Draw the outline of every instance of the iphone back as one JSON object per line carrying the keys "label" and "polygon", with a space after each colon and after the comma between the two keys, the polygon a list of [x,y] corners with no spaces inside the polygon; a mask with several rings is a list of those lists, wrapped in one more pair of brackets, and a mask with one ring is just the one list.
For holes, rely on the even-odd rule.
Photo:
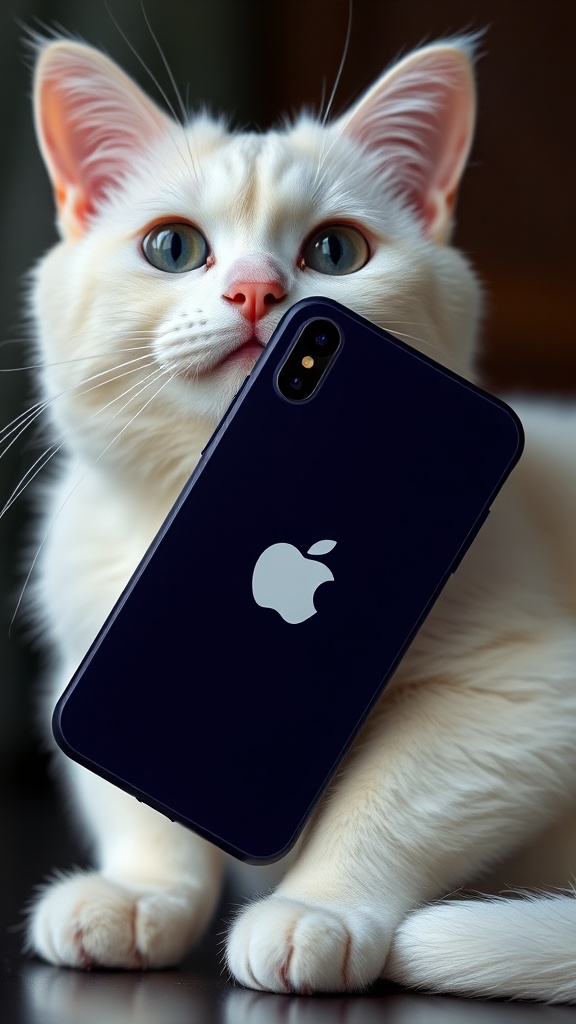
{"label": "iphone back", "polygon": [[253,862],[274,860],[287,852],[426,615],[488,513],[491,502],[520,455],[523,434],[517,417],[505,404],[333,301],[311,298],[291,307],[211,440],[192,477],[57,706],[54,716],[55,738],[70,757],[236,856]]}

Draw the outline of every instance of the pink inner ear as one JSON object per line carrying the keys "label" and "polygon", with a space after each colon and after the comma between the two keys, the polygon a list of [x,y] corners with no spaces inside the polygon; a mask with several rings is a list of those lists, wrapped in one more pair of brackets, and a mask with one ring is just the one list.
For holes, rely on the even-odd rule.
{"label": "pink inner ear", "polygon": [[85,229],[88,217],[96,211],[106,193],[115,187],[131,169],[134,159],[167,129],[167,119],[127,76],[105,57],[83,44],[62,42],[49,45],[41,54],[36,71],[35,103],[37,128],[41,147],[53,184],[64,230],[75,235]]}
{"label": "pink inner ear", "polygon": [[376,83],[352,113],[343,129],[378,155],[383,178],[391,182],[418,214],[429,234],[447,234],[450,212],[465,164],[473,131],[475,103],[471,66],[464,52],[454,47],[438,45],[417,52],[404,60]]}
{"label": "pink inner ear", "polygon": [[89,215],[95,212],[98,202],[104,192],[106,179],[104,175],[99,176],[94,169],[88,174],[85,165],[86,155],[89,151],[89,141],[86,137],[86,129],[76,123],[76,118],[72,115],[64,116],[64,109],[67,104],[66,97],[58,88],[58,82],[47,81],[44,88],[43,101],[40,113],[40,125],[58,206],[62,207],[70,199],[71,191],[75,193],[75,214],[84,223]]}

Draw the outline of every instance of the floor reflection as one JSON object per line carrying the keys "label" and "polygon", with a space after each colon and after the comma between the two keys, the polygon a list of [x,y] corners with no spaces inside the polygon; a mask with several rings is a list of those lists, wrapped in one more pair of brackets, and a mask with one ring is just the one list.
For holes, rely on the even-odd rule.
{"label": "floor reflection", "polygon": [[211,978],[187,970],[143,973],[113,972],[84,972],[55,968],[33,961],[27,963],[21,977],[24,1024],[180,1024],[450,1024],[499,1024],[539,1020],[556,1024],[575,1019],[575,1008],[522,1004],[479,1002],[403,992],[378,985],[368,995],[300,997],[275,995],[231,987],[224,979]]}
{"label": "floor reflection", "polygon": [[368,996],[328,997],[302,997],[280,996],[238,989],[227,992],[223,1024],[520,1024],[527,1021],[548,1021],[552,1024],[567,1024],[569,1014],[572,1024],[576,1019],[574,1007],[544,1007],[540,1004],[484,1002],[398,991],[386,992],[378,996],[372,989]]}
{"label": "floor reflection", "polygon": [[217,1001],[214,981],[209,985],[185,973],[176,971],[142,973],[120,972],[81,972],[32,963],[22,975],[23,999],[27,1013],[26,1024],[128,1024],[210,1024],[223,1020]]}

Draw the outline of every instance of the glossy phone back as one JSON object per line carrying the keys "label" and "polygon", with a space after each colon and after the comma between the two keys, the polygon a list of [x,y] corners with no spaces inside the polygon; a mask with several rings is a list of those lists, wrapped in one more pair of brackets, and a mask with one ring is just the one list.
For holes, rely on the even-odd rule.
{"label": "glossy phone back", "polygon": [[[445,583],[486,517],[490,504],[522,451],[522,429],[515,414],[503,403],[331,300],[309,299],[290,309],[211,440],[194,474],[56,708],[53,726],[58,743],[74,759],[240,858],[256,862],[277,859],[291,847],[341,759]],[[277,389],[278,371],[305,325],[319,317],[337,324],[342,341],[338,352],[313,397],[301,402],[288,401]]]}

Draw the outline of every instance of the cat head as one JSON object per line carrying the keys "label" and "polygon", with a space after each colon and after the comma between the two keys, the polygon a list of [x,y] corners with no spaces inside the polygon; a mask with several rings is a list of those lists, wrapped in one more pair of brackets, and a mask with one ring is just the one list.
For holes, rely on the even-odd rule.
{"label": "cat head", "polygon": [[200,114],[183,125],[162,111],[107,57],[80,42],[58,41],[41,46],[36,64],[34,102],[38,140],[54,189],[61,240],[37,267],[33,297],[44,369],[43,382],[56,424],[69,442],[103,460],[130,461],[132,468],[189,464],[196,434],[203,440],[254,363],[286,308],[303,297],[321,294],[342,302],[434,357],[468,374],[478,315],[478,288],[465,259],[449,244],[455,197],[472,139],[475,101],[469,41],[429,44],[398,62],[347,112],[327,125],[307,115],[266,133],[230,132],[223,121]]}

